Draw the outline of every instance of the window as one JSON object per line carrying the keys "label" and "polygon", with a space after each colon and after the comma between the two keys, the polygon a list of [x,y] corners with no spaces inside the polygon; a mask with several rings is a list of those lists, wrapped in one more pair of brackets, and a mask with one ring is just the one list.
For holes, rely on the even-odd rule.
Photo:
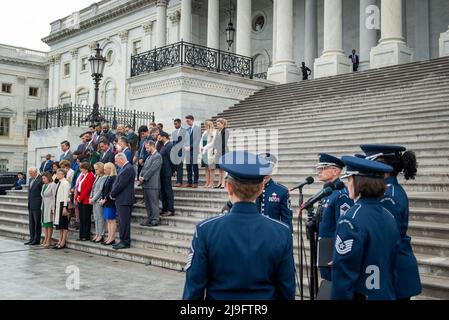
{"label": "window", "polygon": [[9,136],[10,119],[9,118],[1,117],[0,120],[0,136]]}
{"label": "window", "polygon": [[140,40],[138,40],[133,42],[133,55],[137,55],[141,53],[142,51],[142,41]]}
{"label": "window", "polygon": [[7,172],[8,170],[9,160],[7,159],[0,159],[0,172]]}
{"label": "window", "polygon": [[30,135],[30,132],[36,130],[36,120],[34,119],[28,119],[27,124],[27,136],[29,139]]}
{"label": "window", "polygon": [[70,74],[70,63],[65,63],[64,66],[64,76],[69,76]]}
{"label": "window", "polygon": [[12,85],[10,84],[2,83],[2,93],[6,93],[11,94],[12,92]]}
{"label": "window", "polygon": [[89,62],[87,57],[85,57],[81,59],[81,69],[82,73],[83,71],[87,71],[88,70],[88,66]]}
{"label": "window", "polygon": [[30,87],[29,90],[29,96],[34,97],[38,97],[39,89],[35,87]]}

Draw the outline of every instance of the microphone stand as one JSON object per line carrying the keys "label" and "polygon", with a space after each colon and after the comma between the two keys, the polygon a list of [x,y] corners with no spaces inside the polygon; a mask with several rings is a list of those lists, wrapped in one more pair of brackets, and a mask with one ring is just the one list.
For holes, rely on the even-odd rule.
{"label": "microphone stand", "polygon": [[317,226],[317,218],[315,214],[314,215],[314,210],[313,206],[307,207],[307,221],[306,226],[307,238],[310,244],[310,270],[311,268],[310,277],[310,285],[309,289],[310,295],[310,300],[315,300],[316,294],[318,290],[318,279],[317,256],[317,235],[318,231]]}
{"label": "microphone stand", "polygon": [[302,188],[299,188],[299,215],[298,219],[299,227],[298,236],[300,244],[297,249],[300,251],[300,256],[299,260],[300,264],[299,269],[300,267],[300,294],[301,300],[304,300],[303,283],[303,252],[304,242],[302,234],[302,211],[301,206],[302,208],[304,197]]}

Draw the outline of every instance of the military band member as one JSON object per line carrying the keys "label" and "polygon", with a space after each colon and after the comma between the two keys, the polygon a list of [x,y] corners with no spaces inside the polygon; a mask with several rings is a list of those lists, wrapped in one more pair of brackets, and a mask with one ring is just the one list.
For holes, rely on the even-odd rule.
{"label": "military band member", "polygon": [[[272,175],[271,175],[264,178],[264,189],[256,203],[258,206],[260,213],[268,216],[276,220],[282,221],[289,226],[293,232],[292,221],[292,213],[290,197],[288,188],[272,179]],[[258,156],[264,157],[266,161],[270,162],[275,170],[277,166],[277,159],[273,154],[266,153]]]}
{"label": "military band member", "polygon": [[259,213],[255,201],[262,192],[264,187],[263,182],[265,176],[270,175],[272,168],[271,164],[255,154],[240,151],[228,153],[221,157],[219,163],[221,168],[227,172],[227,192],[233,204],[232,208],[229,213],[206,220],[197,225],[186,267],[186,279],[183,296],[185,300],[242,300],[295,299],[295,274],[293,252],[292,235],[290,229],[286,224]]}
{"label": "military band member", "polygon": [[[353,206],[354,202],[349,197],[347,188],[340,190],[334,190],[332,194],[322,199],[318,206],[317,214],[320,218],[318,234],[318,238],[330,238],[335,239],[335,233],[338,219],[348,211]],[[316,168],[316,170],[319,180],[325,184],[328,183],[336,184],[340,181],[341,171],[345,167],[345,163],[337,157],[324,153],[319,153],[319,162]],[[320,267],[321,278],[331,281],[331,267]]]}
{"label": "military band member", "polygon": [[411,245],[411,238],[407,234],[409,215],[409,202],[408,197],[405,191],[398,181],[397,175],[402,172],[405,180],[414,179],[417,172],[417,165],[415,153],[411,151],[406,151],[406,147],[393,145],[361,145],[361,148],[369,159],[384,163],[393,167],[393,172],[386,175],[385,181],[387,185],[387,189],[384,197],[381,202],[384,207],[392,213],[395,218],[401,237],[401,242],[400,251],[396,263],[396,271],[397,277],[395,282],[396,294],[398,299],[408,300],[413,296],[419,295],[422,289],[419,275],[418,264]]}
{"label": "military band member", "polygon": [[394,284],[394,265],[400,243],[400,236],[393,215],[382,206],[381,200],[386,189],[384,174],[392,172],[393,168],[381,163],[355,157],[343,157],[347,170],[344,178],[348,178],[348,189],[351,199],[355,200],[355,204],[339,220],[337,224],[335,247],[333,257],[331,298],[335,300],[357,300],[361,299],[386,300],[392,300],[396,299]]}

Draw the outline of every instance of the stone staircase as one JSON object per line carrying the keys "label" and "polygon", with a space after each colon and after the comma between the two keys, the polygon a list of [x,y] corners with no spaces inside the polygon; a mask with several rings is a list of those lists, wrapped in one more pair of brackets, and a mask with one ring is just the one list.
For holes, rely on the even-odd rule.
{"label": "stone staircase", "polygon": [[[433,60],[296,83],[275,86],[259,91],[247,99],[216,116],[228,119],[232,129],[255,129],[245,132],[246,138],[237,133],[230,137],[234,149],[261,147],[260,132],[266,132],[269,138],[279,137],[278,150],[279,168],[275,179],[288,186],[292,186],[309,175],[313,175],[318,152],[328,152],[340,156],[360,152],[358,145],[362,143],[389,143],[402,144],[416,152],[419,164],[418,174],[415,181],[402,182],[408,192],[410,200],[410,221],[409,232],[419,264],[424,293],[417,299],[449,299],[449,293],[449,58]],[[161,226],[154,228],[141,227],[139,223],[145,218],[145,207],[141,204],[136,205],[133,214],[132,236],[133,241],[131,250],[117,251],[91,243],[72,241],[76,236],[74,231],[68,243],[69,248],[182,271],[190,247],[195,225],[201,220],[218,214],[227,199],[224,190],[196,189],[175,189],[175,202],[176,216],[162,219]],[[26,239],[28,232],[27,200],[25,191],[11,191],[5,196],[0,197],[0,235]],[[320,184],[316,183],[305,190],[305,198],[309,197],[320,189]],[[295,259],[297,255],[298,220],[295,216]],[[298,194],[292,194],[292,204],[296,213],[298,206]],[[137,198],[142,199],[141,188],[136,188]],[[204,183],[204,171],[201,169],[200,184]]]}

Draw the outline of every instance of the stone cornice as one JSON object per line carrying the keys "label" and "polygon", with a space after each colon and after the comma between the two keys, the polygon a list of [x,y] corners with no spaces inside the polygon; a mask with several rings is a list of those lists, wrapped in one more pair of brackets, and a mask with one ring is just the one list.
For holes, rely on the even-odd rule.
{"label": "stone cornice", "polygon": [[0,61],[10,63],[18,64],[22,64],[40,67],[44,67],[49,63],[43,62],[36,62],[28,60],[19,59],[8,57],[0,57]]}
{"label": "stone cornice", "polygon": [[143,7],[156,2],[156,0],[136,0],[122,5],[96,16],[81,22],[80,21],[79,28],[68,28],[57,32],[46,37],[41,40],[49,45],[50,45],[64,38],[66,38],[105,23],[120,16],[139,10]]}

